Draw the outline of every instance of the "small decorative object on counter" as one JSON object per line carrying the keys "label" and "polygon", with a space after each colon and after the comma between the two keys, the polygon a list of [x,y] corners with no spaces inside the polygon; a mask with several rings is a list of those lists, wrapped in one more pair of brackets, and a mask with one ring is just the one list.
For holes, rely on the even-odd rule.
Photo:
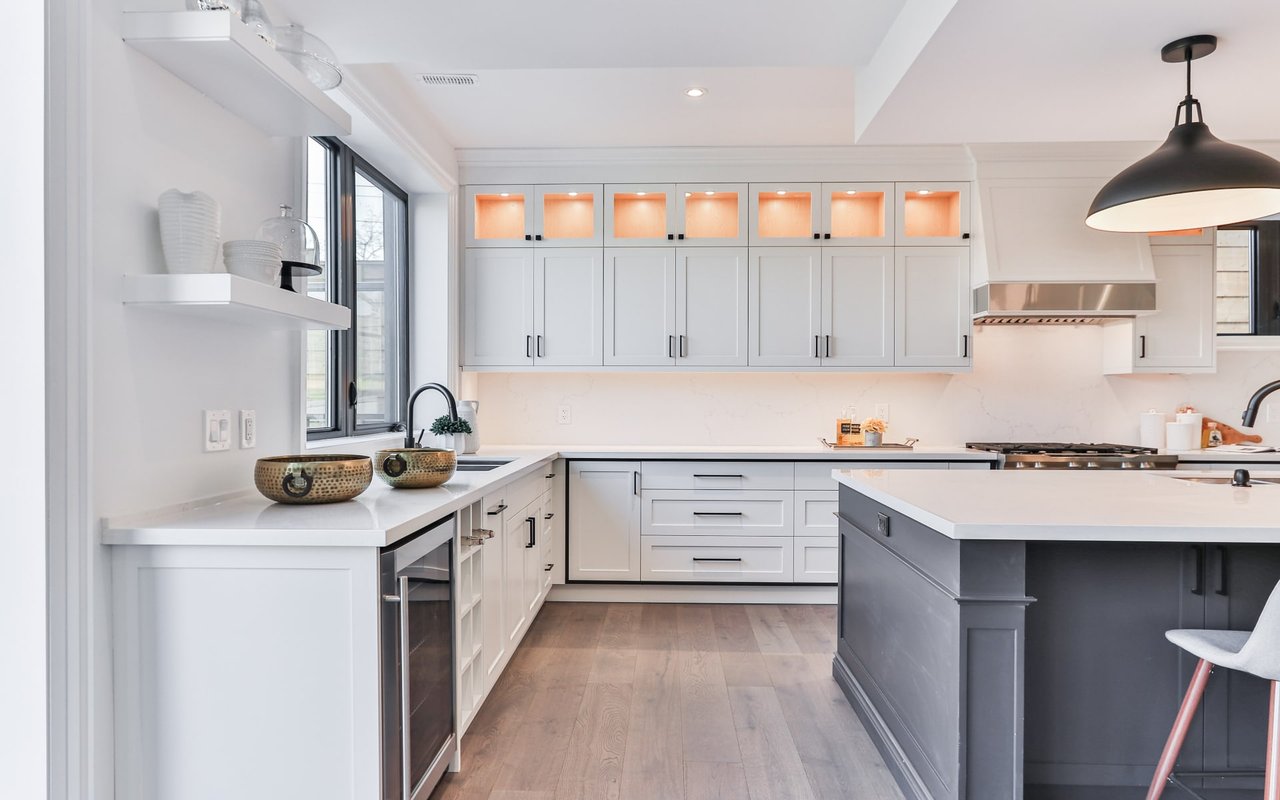
{"label": "small decorative object on counter", "polygon": [[1209,421],[1205,423],[1208,430],[1207,437],[1207,446],[1211,448],[1221,446],[1224,442],[1222,431],[1218,429],[1218,423],[1214,421]]}
{"label": "small decorative object on counter", "polygon": [[282,263],[280,247],[277,243],[255,240],[233,240],[223,243],[224,263],[228,272],[273,286],[280,285]]}
{"label": "small decorative object on counter", "polygon": [[1212,422],[1216,425],[1217,429],[1221,435],[1225,445],[1258,444],[1262,443],[1262,436],[1255,434],[1246,434],[1238,430],[1232,426],[1224,422],[1206,418],[1206,423]]}
{"label": "small decorative object on counter", "polygon": [[451,449],[456,453],[463,452],[465,441],[462,434],[472,434],[472,428],[466,420],[460,418],[455,420],[446,415],[442,415],[434,420],[429,430],[433,435],[446,437]]}
{"label": "small decorative object on counter", "polygon": [[175,189],[170,189],[161,194],[158,201],[161,242],[168,272],[175,274],[209,273],[218,271],[217,256],[220,237],[220,206],[211,196],[199,191],[185,193]]}
{"label": "small decorative object on counter", "polygon": [[342,75],[336,56],[330,47],[316,36],[307,32],[299,25],[289,25],[275,29],[276,50],[305,75],[313,85],[322,90],[330,90],[336,88],[342,82]]}
{"label": "small decorative object on counter", "polygon": [[292,216],[292,207],[282,203],[279,216],[265,220],[258,229],[257,239],[275,243],[280,246],[282,262],[280,287],[289,291],[296,291],[293,282],[294,276],[300,274],[320,275],[322,271],[319,261],[321,255],[318,236],[315,231],[306,221]]}
{"label": "small decorative object on counter", "polygon": [[862,425],[862,431],[864,435],[864,444],[869,447],[879,447],[883,442],[883,436],[887,429],[885,421],[879,418],[869,418]]}
{"label": "small decorative object on counter", "polygon": [[372,479],[372,463],[368,456],[334,454],[330,455],[298,455],[263,458],[257,460],[254,475],[255,487],[267,498],[284,504],[316,504],[340,502],[352,499],[367,489]]}
{"label": "small decorative object on counter", "polygon": [[459,401],[458,406],[458,412],[459,418],[467,423],[471,428],[471,432],[463,434],[465,444],[462,453],[467,454],[472,454],[477,452],[480,446],[480,438],[478,432],[478,401]]}
{"label": "small decorative object on counter", "polygon": [[857,414],[856,408],[852,406],[846,406],[837,421],[837,427],[836,442],[837,446],[863,446],[864,440],[861,425],[855,421]]}
{"label": "small decorative object on counter", "polygon": [[379,478],[394,488],[433,488],[446,482],[455,474],[457,461],[455,450],[435,448],[393,448],[377,451],[374,458],[374,468]]}

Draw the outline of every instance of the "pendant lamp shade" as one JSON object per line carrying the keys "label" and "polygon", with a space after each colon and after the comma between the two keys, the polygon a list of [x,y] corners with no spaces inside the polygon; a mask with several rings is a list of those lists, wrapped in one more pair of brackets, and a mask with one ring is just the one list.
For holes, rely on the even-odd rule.
{"label": "pendant lamp shade", "polygon": [[[1179,105],[1177,122],[1161,147],[1113,177],[1094,198],[1085,221],[1088,226],[1101,230],[1123,232],[1153,232],[1201,228],[1246,221],[1280,212],[1280,162],[1262,153],[1214,137],[1200,115],[1200,104],[1190,93],[1190,60],[1209,54],[1217,44],[1213,36],[1195,36],[1167,45],[1163,52],[1166,61],[1183,61],[1187,64],[1187,98]],[[1201,118],[1193,121],[1193,111]]]}

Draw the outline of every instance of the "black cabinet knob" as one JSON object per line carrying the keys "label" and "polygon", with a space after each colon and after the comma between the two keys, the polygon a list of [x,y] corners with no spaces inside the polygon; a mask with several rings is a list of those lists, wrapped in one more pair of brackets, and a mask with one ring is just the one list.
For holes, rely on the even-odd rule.
{"label": "black cabinet knob", "polygon": [[532,236],[529,234],[525,234],[524,238],[527,242],[532,240]]}
{"label": "black cabinet knob", "polygon": [[678,240],[684,240],[685,238],[685,233],[681,233],[677,235]]}
{"label": "black cabinet knob", "polygon": [[813,232],[813,238],[816,240],[821,238],[820,234],[815,232],[814,234]]}
{"label": "black cabinet knob", "polygon": [[827,240],[831,239],[832,235],[829,233],[824,233],[823,238]]}
{"label": "black cabinet knob", "polygon": [[675,236],[672,234],[668,233],[667,235],[667,239],[670,240],[674,240]]}
{"label": "black cabinet knob", "polygon": [[539,234],[534,237],[536,241],[542,241],[543,238],[541,234]]}
{"label": "black cabinet knob", "polygon": [[966,240],[970,239],[970,233],[962,233],[961,238]]}

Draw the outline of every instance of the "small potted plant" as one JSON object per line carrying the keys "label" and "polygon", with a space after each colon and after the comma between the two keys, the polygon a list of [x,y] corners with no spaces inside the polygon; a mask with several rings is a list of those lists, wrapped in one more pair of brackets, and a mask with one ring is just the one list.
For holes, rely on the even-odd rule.
{"label": "small potted plant", "polygon": [[862,430],[864,434],[864,445],[870,447],[877,447],[882,445],[883,441],[883,435],[887,428],[885,421],[879,418],[870,418],[865,421],[862,426]]}
{"label": "small potted plant", "polygon": [[472,433],[472,428],[466,420],[460,419],[454,419],[447,415],[442,415],[434,420],[429,431],[434,435],[448,437],[446,441],[447,447],[458,453],[462,453],[464,449],[464,442],[463,435]]}

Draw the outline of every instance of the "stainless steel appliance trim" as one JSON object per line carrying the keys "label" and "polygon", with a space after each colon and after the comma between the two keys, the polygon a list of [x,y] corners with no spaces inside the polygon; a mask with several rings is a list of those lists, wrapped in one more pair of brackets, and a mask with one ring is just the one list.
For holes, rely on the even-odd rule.
{"label": "stainless steel appliance trim", "polygon": [[1154,282],[1111,283],[1093,282],[1055,283],[1051,282],[994,282],[981,285],[973,290],[974,317],[997,316],[1024,317],[1067,317],[1071,316],[1121,318],[1153,313],[1157,310],[1156,301],[1157,286]]}
{"label": "stainless steel appliance trim", "polygon": [[406,800],[410,797],[411,741],[408,730],[411,709],[410,704],[409,635],[409,623],[408,576],[398,576],[397,581],[400,599],[399,608],[399,658],[400,668],[398,672],[399,682],[400,706],[401,784]]}
{"label": "stainless steel appliance trim", "polygon": [[439,523],[412,541],[391,551],[394,556],[394,572],[398,573],[406,566],[418,560],[441,545],[453,538],[454,534],[455,521],[451,516],[443,524]]}
{"label": "stainless steel appliance trim", "polygon": [[435,757],[430,767],[425,774],[423,780],[413,789],[412,793],[407,796],[406,800],[426,800],[434,789],[446,770],[452,758],[452,752],[455,748],[456,734],[451,734]]}

